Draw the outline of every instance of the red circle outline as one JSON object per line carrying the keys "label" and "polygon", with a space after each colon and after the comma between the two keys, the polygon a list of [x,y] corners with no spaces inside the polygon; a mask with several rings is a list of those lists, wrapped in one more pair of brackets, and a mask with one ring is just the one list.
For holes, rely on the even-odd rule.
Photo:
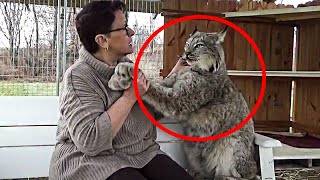
{"label": "red circle outline", "polygon": [[[134,89],[136,96],[138,102],[142,110],[147,117],[159,128],[165,132],[173,136],[184,140],[191,141],[195,141],[202,142],[212,140],[216,140],[216,139],[225,137],[238,130],[248,122],[254,115],[258,109],[263,99],[266,86],[266,73],[264,61],[263,57],[257,45],[247,33],[239,27],[233,23],[221,18],[215,16],[201,15],[190,15],[188,16],[184,16],[173,20],[165,24],[155,31],[146,41],[142,46],[137,56],[134,68],[133,77],[133,81]],[[168,27],[183,21],[189,20],[193,20],[195,19],[202,19],[220,22],[231,27],[240,33],[251,45],[254,49],[257,55],[259,60],[262,73],[262,83],[259,96],[257,101],[255,105],[249,115],[236,126],[228,131],[213,136],[203,137],[199,137],[185,136],[172,131],[166,128],[154,119],[150,114],[144,105],[140,96],[137,83],[138,68],[140,60],[142,56],[145,49],[155,36],[163,30]]]}

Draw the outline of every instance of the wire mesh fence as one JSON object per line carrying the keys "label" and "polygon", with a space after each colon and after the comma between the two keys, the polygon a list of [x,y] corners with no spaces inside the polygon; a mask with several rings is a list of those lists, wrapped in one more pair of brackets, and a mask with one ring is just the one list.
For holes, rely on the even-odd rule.
{"label": "wire mesh fence", "polygon": [[[58,0],[0,0],[0,96],[19,96],[42,95],[57,95],[59,90],[59,84],[62,79],[64,71],[78,59],[78,51],[81,46],[75,27],[75,18],[83,6],[91,1],[81,0],[69,0],[65,2]],[[133,39],[133,43],[135,50],[133,54],[128,55],[134,62],[141,47],[147,38],[159,27],[163,25],[164,21],[162,16],[158,15],[161,9],[161,2],[153,0],[122,0],[128,7],[128,24],[135,32]],[[159,74],[162,67],[163,55],[163,33],[160,33],[147,47],[140,61],[139,67],[143,70],[149,78],[160,78]]]}

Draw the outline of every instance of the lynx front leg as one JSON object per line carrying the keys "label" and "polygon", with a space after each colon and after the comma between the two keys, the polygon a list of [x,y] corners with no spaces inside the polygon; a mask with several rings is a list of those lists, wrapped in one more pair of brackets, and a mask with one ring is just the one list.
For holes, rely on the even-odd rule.
{"label": "lynx front leg", "polygon": [[208,89],[202,88],[202,83],[196,84],[191,84],[186,81],[178,83],[180,84],[171,88],[169,87],[162,86],[158,83],[151,82],[151,86],[147,92],[142,98],[166,116],[175,116],[184,115],[194,111],[198,109],[203,105],[210,101],[213,96],[213,91]]}
{"label": "lynx front leg", "polygon": [[176,111],[174,106],[168,97],[170,97],[172,96],[172,92],[169,90],[172,88],[168,88],[164,86],[162,86],[152,81],[150,87],[144,96],[142,96],[142,99],[146,101],[151,105],[158,111],[165,115],[166,116],[170,116],[175,115],[175,113]]}
{"label": "lynx front leg", "polygon": [[177,74],[175,73],[171,75],[172,76],[167,77],[160,82],[160,86],[161,84],[162,86],[172,88],[175,82],[176,82],[176,78]]}

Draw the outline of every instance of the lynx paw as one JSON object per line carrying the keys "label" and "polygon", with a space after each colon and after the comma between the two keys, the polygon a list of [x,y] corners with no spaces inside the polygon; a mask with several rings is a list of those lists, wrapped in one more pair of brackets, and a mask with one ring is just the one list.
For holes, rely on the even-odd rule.
{"label": "lynx paw", "polygon": [[188,172],[194,179],[195,180],[206,180],[205,177],[204,177],[198,172],[194,170],[190,170],[189,168]]}
{"label": "lynx paw", "polygon": [[127,89],[131,86],[132,82],[132,78],[133,74],[134,64],[125,62],[126,63],[121,63],[117,65],[115,69],[115,73],[111,76],[111,78],[108,83],[108,85],[111,89],[116,90],[123,90]]}

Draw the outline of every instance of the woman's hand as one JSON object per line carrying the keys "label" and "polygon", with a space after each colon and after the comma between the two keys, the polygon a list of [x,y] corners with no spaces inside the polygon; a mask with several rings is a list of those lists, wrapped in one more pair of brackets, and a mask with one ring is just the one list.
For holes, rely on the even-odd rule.
{"label": "woman's hand", "polygon": [[171,71],[168,76],[169,76],[174,73],[176,73],[180,71],[186,70],[192,67],[186,62],[186,61],[181,58],[177,61],[177,62],[176,64]]}
{"label": "woman's hand", "polygon": [[[139,72],[137,82],[140,96],[143,96],[147,91],[150,86],[150,81],[147,80],[145,76],[142,72]],[[135,103],[136,99],[135,92],[134,93],[134,88],[133,84],[126,90],[124,90],[123,96],[127,98],[129,101],[130,102]]]}

